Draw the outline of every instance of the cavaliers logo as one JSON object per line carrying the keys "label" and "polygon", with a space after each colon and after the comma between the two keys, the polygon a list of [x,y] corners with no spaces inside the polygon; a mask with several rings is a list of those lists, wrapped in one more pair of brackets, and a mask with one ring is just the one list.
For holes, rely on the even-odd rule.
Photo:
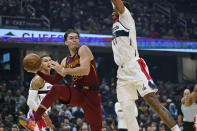
{"label": "cavaliers logo", "polygon": [[81,79],[81,76],[72,76],[73,80],[73,81],[77,81],[77,80]]}

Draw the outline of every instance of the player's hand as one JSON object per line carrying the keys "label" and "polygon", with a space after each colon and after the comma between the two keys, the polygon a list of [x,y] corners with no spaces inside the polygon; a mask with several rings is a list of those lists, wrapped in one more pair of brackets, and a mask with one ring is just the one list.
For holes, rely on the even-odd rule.
{"label": "player's hand", "polygon": [[53,69],[59,74],[63,77],[65,77],[64,68],[65,67],[63,67],[56,61],[52,61],[51,64],[51,68]]}

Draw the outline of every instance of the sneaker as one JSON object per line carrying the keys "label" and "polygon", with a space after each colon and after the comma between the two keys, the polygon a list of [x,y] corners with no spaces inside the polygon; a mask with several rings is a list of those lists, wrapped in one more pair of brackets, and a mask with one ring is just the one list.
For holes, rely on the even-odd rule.
{"label": "sneaker", "polygon": [[28,131],[34,131],[35,125],[36,125],[34,120],[30,119],[32,118],[29,119],[25,118],[27,117],[19,116],[18,120],[21,125]]}

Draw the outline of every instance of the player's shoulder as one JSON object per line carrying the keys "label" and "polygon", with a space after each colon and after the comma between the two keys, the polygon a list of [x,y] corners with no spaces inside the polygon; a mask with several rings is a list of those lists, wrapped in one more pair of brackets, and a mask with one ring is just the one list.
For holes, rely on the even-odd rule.
{"label": "player's shoulder", "polygon": [[78,51],[78,55],[79,54],[83,52],[91,52],[90,48],[88,46],[84,45],[80,46],[80,47]]}
{"label": "player's shoulder", "polygon": [[90,48],[86,45],[83,45],[79,47],[79,50],[89,49]]}
{"label": "player's shoulder", "polygon": [[37,75],[32,79],[30,89],[34,90],[38,90],[43,87],[44,83],[44,80],[39,76]]}

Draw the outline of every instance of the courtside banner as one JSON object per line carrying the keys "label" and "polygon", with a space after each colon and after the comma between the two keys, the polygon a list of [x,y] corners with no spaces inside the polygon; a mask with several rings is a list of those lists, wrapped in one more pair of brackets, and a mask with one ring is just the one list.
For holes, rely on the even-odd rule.
{"label": "courtside banner", "polygon": [[[40,44],[59,45],[64,45],[64,32],[56,32],[46,31],[26,30],[25,30],[5,29],[0,29],[0,44],[12,43],[16,43],[35,44]],[[187,49],[192,52],[197,52],[197,42],[183,41],[173,40],[151,39],[153,38],[143,38],[139,37],[138,39],[137,37],[138,47],[140,49],[149,49],[147,50],[156,49],[162,49],[168,51],[168,49],[170,49],[169,51],[174,51],[178,49],[184,50]],[[85,44],[90,46],[107,47],[111,47],[111,43],[112,37],[111,35],[107,35],[89,34],[80,34],[80,42],[81,44],[85,43]]]}

